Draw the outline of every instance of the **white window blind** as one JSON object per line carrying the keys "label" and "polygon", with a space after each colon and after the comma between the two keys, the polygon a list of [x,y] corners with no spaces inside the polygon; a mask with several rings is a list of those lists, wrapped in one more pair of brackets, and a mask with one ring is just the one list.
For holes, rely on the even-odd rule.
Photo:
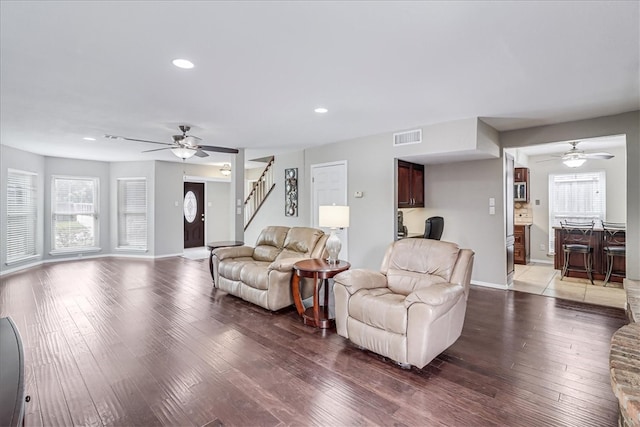
{"label": "white window blind", "polygon": [[565,174],[549,174],[549,245],[550,253],[554,252],[554,231],[552,227],[560,227],[560,221],[581,222],[587,222],[593,220],[597,223],[605,219],[606,215],[606,176],[604,171],[592,172]]}
{"label": "white window blind", "polygon": [[7,178],[7,205],[6,248],[7,252],[6,261],[8,263],[20,261],[37,255],[36,250],[37,201],[37,174],[12,169],[8,169]]}
{"label": "white window blind", "polygon": [[53,251],[69,251],[91,249],[97,249],[98,243],[98,178],[53,177],[52,184],[52,213]]}
{"label": "white window blind", "polygon": [[118,247],[121,248],[143,250],[147,250],[147,205],[146,182],[146,178],[126,178],[124,179],[118,179]]}

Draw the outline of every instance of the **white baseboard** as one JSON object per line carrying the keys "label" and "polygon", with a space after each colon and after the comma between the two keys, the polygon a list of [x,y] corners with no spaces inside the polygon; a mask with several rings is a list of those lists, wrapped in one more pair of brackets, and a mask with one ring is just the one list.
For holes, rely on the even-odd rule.
{"label": "white baseboard", "polygon": [[473,285],[491,288],[503,290],[507,290],[510,288],[506,285],[496,284],[495,283],[485,282],[475,280],[471,280],[471,284]]}
{"label": "white baseboard", "polygon": [[530,262],[533,263],[548,264],[552,265],[554,264],[554,260],[544,259],[530,259]]}
{"label": "white baseboard", "polygon": [[58,257],[50,259],[41,260],[22,265],[6,270],[0,272],[0,277],[45,264],[62,262],[77,261],[87,259],[91,259],[107,257],[124,258],[134,258],[150,260],[173,257],[181,257],[182,253],[155,256],[151,255],[142,255],[133,253],[129,254],[117,253],[111,253],[107,254],[102,254],[90,255],[82,254],[82,256],[77,255],[66,257]]}

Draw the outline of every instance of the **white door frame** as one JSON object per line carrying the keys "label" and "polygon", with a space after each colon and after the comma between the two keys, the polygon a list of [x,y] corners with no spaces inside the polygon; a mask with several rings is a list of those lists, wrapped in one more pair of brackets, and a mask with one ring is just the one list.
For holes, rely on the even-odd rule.
{"label": "white door frame", "polygon": [[[342,184],[342,188],[344,205],[348,205],[348,164],[347,160],[340,160],[342,161],[337,161],[315,164],[310,165],[311,189],[310,205],[311,219],[311,226],[318,228],[318,209],[315,190],[314,173],[315,169],[331,166],[338,166],[342,165],[344,168],[344,181]],[[342,259],[348,259],[348,236],[347,229],[342,229],[335,232],[343,242],[343,246]]]}

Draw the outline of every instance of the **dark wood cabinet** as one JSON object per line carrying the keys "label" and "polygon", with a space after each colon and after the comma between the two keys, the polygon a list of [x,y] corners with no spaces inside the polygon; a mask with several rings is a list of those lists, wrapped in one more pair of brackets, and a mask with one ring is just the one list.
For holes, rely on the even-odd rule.
{"label": "dark wood cabinet", "polygon": [[530,225],[514,225],[514,262],[517,264],[521,264],[525,265],[529,263],[530,257]]}
{"label": "dark wood cabinet", "polygon": [[514,168],[514,201],[529,202],[529,192],[530,170],[527,168]]}
{"label": "dark wood cabinet", "polygon": [[397,179],[398,185],[398,208],[424,207],[424,165],[416,164],[399,160],[398,165]]}

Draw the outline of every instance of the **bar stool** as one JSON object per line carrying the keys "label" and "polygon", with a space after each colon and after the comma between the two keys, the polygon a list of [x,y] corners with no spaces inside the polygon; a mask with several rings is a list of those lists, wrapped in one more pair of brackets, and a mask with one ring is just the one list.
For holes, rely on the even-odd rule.
{"label": "bar stool", "polygon": [[607,264],[607,271],[604,283],[604,286],[606,286],[611,276],[625,277],[624,271],[614,271],[613,269],[615,257],[619,257],[626,258],[626,225],[623,223],[615,223],[602,221],[603,228],[604,252],[606,254]]}
{"label": "bar stool", "polygon": [[[586,272],[591,283],[593,286],[592,266],[593,256],[592,237],[594,225],[594,221],[586,222],[577,222],[561,221],[563,237],[563,250],[564,258],[563,267],[561,273],[561,281],[568,271],[575,271]],[[583,254],[583,266],[575,265],[571,265],[570,260],[572,254]]]}

